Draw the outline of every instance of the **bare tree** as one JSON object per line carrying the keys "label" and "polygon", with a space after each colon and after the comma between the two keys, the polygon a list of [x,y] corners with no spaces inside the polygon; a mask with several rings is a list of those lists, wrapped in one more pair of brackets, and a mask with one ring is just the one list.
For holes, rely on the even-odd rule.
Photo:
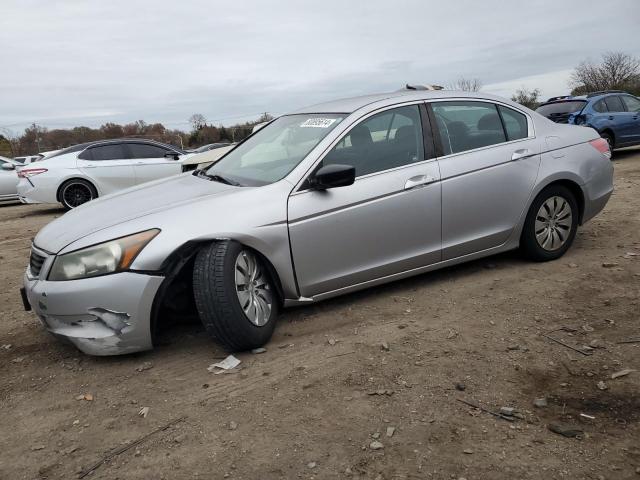
{"label": "bare tree", "polygon": [[572,94],[583,94],[594,91],[611,90],[619,89],[637,92],[640,88],[640,59],[622,52],[607,52],[602,57],[601,62],[596,64],[589,60],[581,62],[575,69],[571,75],[569,85],[573,87]]}
{"label": "bare tree", "polygon": [[459,77],[454,83],[450,85],[450,89],[453,90],[463,91],[470,92],[475,92],[479,91],[482,87],[482,82],[477,78],[471,78]]}
{"label": "bare tree", "polygon": [[539,89],[528,90],[527,88],[523,87],[520,90],[519,88],[513,96],[512,94],[511,100],[524,106],[531,109],[534,109],[538,107],[540,103],[539,100],[540,93],[541,93]]}
{"label": "bare tree", "polygon": [[195,131],[199,130],[205,126],[206,126],[206,118],[201,114],[197,113],[190,116],[188,121],[192,126],[193,131]]}

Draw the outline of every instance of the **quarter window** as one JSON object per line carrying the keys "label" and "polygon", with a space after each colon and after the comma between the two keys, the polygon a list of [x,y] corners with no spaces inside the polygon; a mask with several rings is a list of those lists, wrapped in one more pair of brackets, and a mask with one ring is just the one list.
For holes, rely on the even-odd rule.
{"label": "quarter window", "polygon": [[412,105],[388,110],[372,116],[357,125],[349,131],[327,155],[322,161],[322,165],[335,164],[345,164],[355,166],[357,177],[418,162],[424,160],[424,151],[422,131],[419,109],[418,105]]}
{"label": "quarter window", "polygon": [[128,146],[130,153],[130,157],[135,159],[152,158],[162,158],[169,151],[159,146],[149,144],[137,143],[129,143]]}
{"label": "quarter window", "polygon": [[521,139],[528,137],[528,131],[527,120],[525,115],[512,109],[502,106],[498,106],[499,111],[503,122],[507,137],[509,141]]}
{"label": "quarter window", "polygon": [[82,154],[82,158],[93,160],[108,160],[125,159],[126,157],[122,144],[110,144],[96,147],[89,149]]}
{"label": "quarter window", "polygon": [[[496,105],[490,103],[462,101],[452,102],[435,102],[431,104],[435,115],[436,125],[440,135],[444,155],[456,153],[502,143],[507,140]],[[518,123],[515,118],[514,123]]]}
{"label": "quarter window", "polygon": [[620,96],[609,96],[611,97],[606,97],[604,100],[607,106],[609,112],[623,112],[626,110],[625,109],[619,97]]}
{"label": "quarter window", "polygon": [[621,97],[629,112],[640,112],[640,100],[634,97],[630,96],[623,96]]}

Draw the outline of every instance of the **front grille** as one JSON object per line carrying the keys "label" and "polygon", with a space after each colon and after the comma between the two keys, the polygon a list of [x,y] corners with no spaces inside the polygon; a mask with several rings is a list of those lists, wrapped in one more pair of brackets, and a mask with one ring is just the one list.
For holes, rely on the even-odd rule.
{"label": "front grille", "polygon": [[41,270],[41,269],[46,257],[37,253],[32,249],[31,251],[29,263],[30,271],[32,276],[38,278]]}

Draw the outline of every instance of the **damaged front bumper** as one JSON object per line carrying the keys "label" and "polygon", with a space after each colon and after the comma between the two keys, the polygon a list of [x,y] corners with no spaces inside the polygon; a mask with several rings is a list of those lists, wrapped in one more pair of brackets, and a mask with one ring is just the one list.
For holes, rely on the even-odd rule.
{"label": "damaged front bumper", "polygon": [[53,334],[70,342],[83,352],[92,355],[117,355],[152,349],[151,318],[154,299],[164,277],[131,272],[125,272],[84,279],[54,282],[33,278],[27,270],[24,277],[25,292],[29,303],[47,329]]}

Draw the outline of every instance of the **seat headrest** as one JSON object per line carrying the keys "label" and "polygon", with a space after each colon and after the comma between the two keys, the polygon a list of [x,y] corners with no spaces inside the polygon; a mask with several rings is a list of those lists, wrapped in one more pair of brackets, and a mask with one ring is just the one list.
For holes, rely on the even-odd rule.
{"label": "seat headrest", "polygon": [[356,147],[365,146],[372,144],[373,142],[369,128],[365,125],[359,125],[352,129],[349,135],[350,137],[352,146]]}
{"label": "seat headrest", "polygon": [[406,125],[398,128],[396,131],[394,139],[396,143],[408,141],[409,142],[415,142],[416,135],[414,127],[410,125]]}
{"label": "seat headrest", "polygon": [[452,121],[447,126],[448,130],[451,135],[460,136],[464,136],[468,135],[469,131],[469,127],[465,123],[461,121]]}
{"label": "seat headrest", "polygon": [[477,126],[478,130],[489,130],[491,131],[502,130],[502,124],[499,117],[497,113],[490,113],[481,117],[478,122]]}

